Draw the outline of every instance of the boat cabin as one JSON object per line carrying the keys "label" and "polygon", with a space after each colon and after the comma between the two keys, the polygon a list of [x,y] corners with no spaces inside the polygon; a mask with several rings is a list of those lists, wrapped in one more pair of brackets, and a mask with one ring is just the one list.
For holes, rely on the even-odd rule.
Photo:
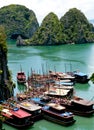
{"label": "boat cabin", "polygon": [[73,106],[76,110],[87,111],[93,110],[93,105],[92,101],[88,101],[84,99],[79,98],[77,99],[75,101],[75,99],[71,101],[71,105],[73,105]]}
{"label": "boat cabin", "polygon": [[54,103],[48,103],[47,106],[49,106],[49,109],[56,112],[60,113],[65,112],[65,110],[66,108],[58,104]]}
{"label": "boat cabin", "polygon": [[88,77],[85,73],[79,72],[74,72],[75,80],[76,82],[83,83],[87,83],[89,81]]}
{"label": "boat cabin", "polygon": [[42,118],[41,109],[42,107],[34,103],[26,101],[24,101],[18,104],[18,106],[22,109],[30,113],[30,115],[31,113],[34,120],[35,121],[40,120]]}

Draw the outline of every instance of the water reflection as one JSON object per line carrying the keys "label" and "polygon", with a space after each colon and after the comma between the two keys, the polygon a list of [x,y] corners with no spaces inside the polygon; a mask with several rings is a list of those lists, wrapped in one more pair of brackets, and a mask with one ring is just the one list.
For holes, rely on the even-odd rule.
{"label": "water reflection", "polygon": [[26,86],[21,84],[18,84],[17,82],[17,86],[19,93],[21,93],[25,92],[26,88]]}

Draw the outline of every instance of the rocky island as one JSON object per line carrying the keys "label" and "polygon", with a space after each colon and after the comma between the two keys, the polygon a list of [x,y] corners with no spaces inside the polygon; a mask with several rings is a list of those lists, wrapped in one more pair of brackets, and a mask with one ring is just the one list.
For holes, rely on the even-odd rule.
{"label": "rocky island", "polygon": [[58,45],[69,44],[94,43],[94,26],[93,26],[82,12],[76,8],[69,9],[69,11],[65,13],[66,14],[59,19],[57,15],[53,12],[51,12],[46,16],[45,17],[40,25],[39,24],[35,13],[24,6],[20,5],[13,5],[15,4],[11,5],[0,8],[0,25],[4,26],[7,36],[8,39],[17,39],[17,45],[24,46],[28,46],[35,45],[33,46],[40,45],[42,46],[47,45],[45,46],[52,45]]}

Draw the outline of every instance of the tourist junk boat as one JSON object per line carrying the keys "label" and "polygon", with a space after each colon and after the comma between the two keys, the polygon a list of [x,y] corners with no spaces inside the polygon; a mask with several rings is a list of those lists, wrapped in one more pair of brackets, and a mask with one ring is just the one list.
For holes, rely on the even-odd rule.
{"label": "tourist junk boat", "polygon": [[4,108],[3,107],[2,112],[1,114],[5,117],[5,121],[3,121],[7,124],[19,129],[22,129],[32,126],[34,123],[32,119],[32,115],[29,113],[28,113],[25,111],[21,109],[17,108],[12,109]]}
{"label": "tourist junk boat", "polygon": [[24,72],[22,71],[21,71],[17,73],[17,81],[19,84],[23,84],[26,83],[26,76]]}
{"label": "tourist junk boat", "polygon": [[87,75],[87,74],[77,71],[75,71],[73,72],[75,79],[75,81],[79,83],[88,83],[89,79]]}
{"label": "tourist junk boat", "polygon": [[22,71],[22,67],[20,65],[20,70],[17,74],[17,83],[22,84],[26,83],[26,77],[25,72]]}
{"label": "tourist junk boat", "polygon": [[70,80],[72,82],[70,83],[75,83],[75,79],[74,75],[71,75],[67,73],[57,72],[55,72],[49,71],[49,74],[51,78],[60,80],[64,81],[65,80]]}
{"label": "tourist junk boat", "polygon": [[30,98],[31,97],[26,94],[24,93],[19,93],[19,95],[17,92],[17,99],[18,101],[22,101]]}
{"label": "tourist junk boat", "polygon": [[66,100],[62,100],[61,105],[66,107],[67,110],[72,112],[76,115],[88,117],[93,115],[94,111],[93,107],[94,103],[94,102],[86,100],[82,98],[78,97],[75,96],[73,99],[69,100],[65,99]]}
{"label": "tourist junk boat", "polygon": [[37,97],[31,98],[31,102],[32,101],[37,104],[38,104],[43,107],[44,106],[51,101],[51,98],[48,96],[45,96],[41,97]]}
{"label": "tourist junk boat", "polygon": [[30,113],[31,114],[32,114],[33,121],[37,121],[41,119],[42,119],[42,115],[41,110],[42,107],[37,104],[31,102],[25,101],[22,102],[18,104],[17,105],[17,106],[26,111]]}
{"label": "tourist junk boat", "polygon": [[75,83],[70,80],[57,80],[59,81],[55,81],[55,84],[59,85],[72,86],[75,84]]}
{"label": "tourist junk boat", "polygon": [[62,106],[55,103],[49,103],[43,107],[42,108],[42,113],[44,118],[48,120],[56,123],[61,125],[68,126],[74,124],[76,120],[74,120],[74,116],[71,112],[67,112],[65,107]]}
{"label": "tourist junk boat", "polygon": [[[61,98],[68,97],[73,94],[73,87],[71,86],[68,87],[68,85],[65,89],[65,87],[61,87],[60,85],[60,87],[54,86],[55,87],[50,87],[48,91],[47,91],[43,93],[47,96],[54,97],[60,97]],[[72,88],[69,88],[70,87]]]}

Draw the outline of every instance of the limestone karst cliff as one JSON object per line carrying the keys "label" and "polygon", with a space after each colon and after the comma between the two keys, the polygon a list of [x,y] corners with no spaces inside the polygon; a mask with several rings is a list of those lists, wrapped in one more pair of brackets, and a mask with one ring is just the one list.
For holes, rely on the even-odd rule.
{"label": "limestone karst cliff", "polygon": [[8,68],[7,61],[7,52],[6,37],[5,32],[3,27],[1,25],[0,27],[0,101],[7,99],[12,96],[13,96],[13,92],[14,84],[11,79],[11,74]]}

